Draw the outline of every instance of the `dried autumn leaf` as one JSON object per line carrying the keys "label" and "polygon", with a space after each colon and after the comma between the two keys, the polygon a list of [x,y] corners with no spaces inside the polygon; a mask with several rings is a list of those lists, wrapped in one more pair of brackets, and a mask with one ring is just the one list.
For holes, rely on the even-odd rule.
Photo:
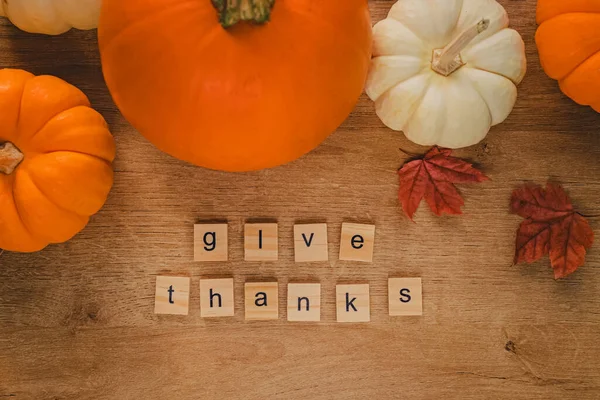
{"label": "dried autumn leaf", "polygon": [[520,188],[516,189],[513,193],[511,200],[511,211],[519,215],[524,218],[531,218],[536,221],[546,221],[564,217],[574,211],[571,202],[563,188],[559,185],[555,185],[548,183],[545,189],[538,185],[527,184]]}
{"label": "dried autumn leaf", "polygon": [[549,254],[550,238],[551,225],[547,222],[537,222],[530,219],[526,219],[521,223],[517,233],[515,260],[515,264],[524,261],[530,263],[539,259],[545,255]]}
{"label": "dried autumn leaf", "polygon": [[511,211],[525,218],[517,231],[515,256],[514,263],[525,262],[531,263],[538,260],[545,255],[549,255],[556,279],[563,278],[576,271],[578,267],[584,264],[586,252],[593,244],[594,234],[586,219],[574,210],[571,201],[562,187],[548,182],[546,188],[536,185],[526,185],[513,191],[511,202]]}
{"label": "dried autumn leaf", "polygon": [[414,160],[404,165],[398,172],[400,180],[399,197],[404,212],[411,220],[420,203],[424,198],[433,212],[439,216],[445,214],[462,214],[461,208],[464,204],[463,198],[453,184],[458,183],[464,183],[481,182],[489,179],[484,174],[475,168],[469,163],[461,159],[451,156],[452,150],[434,147],[421,159]]}

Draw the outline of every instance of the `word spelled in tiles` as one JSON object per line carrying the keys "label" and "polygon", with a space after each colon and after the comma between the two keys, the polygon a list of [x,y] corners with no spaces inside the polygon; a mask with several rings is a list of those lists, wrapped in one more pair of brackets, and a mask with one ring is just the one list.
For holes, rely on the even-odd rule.
{"label": "word spelled in tiles", "polygon": [[[246,282],[244,286],[244,305],[245,319],[251,321],[279,320],[279,282],[270,282]],[[371,314],[369,284],[341,284],[336,286],[336,322],[351,323],[369,322]],[[321,285],[317,283],[289,283],[287,287],[287,321],[316,322],[321,321]],[[201,318],[219,317],[230,317],[235,315],[233,278],[225,279],[200,279],[200,300]],[[155,314],[166,314],[187,315],[189,307],[190,278],[186,277],[157,276],[156,281]],[[421,278],[390,278],[388,282],[389,294],[389,316],[397,316],[422,315],[422,285]]]}
{"label": "word spelled in tiles", "polygon": [[[278,223],[247,223],[244,227],[244,261],[255,262],[278,261]],[[329,260],[328,245],[328,229],[325,223],[317,224],[294,224],[294,240],[295,262],[323,262]],[[205,262],[228,261],[228,224],[194,224],[194,261]],[[375,226],[366,224],[342,223],[339,257],[340,260],[372,263],[373,258],[375,235]]]}

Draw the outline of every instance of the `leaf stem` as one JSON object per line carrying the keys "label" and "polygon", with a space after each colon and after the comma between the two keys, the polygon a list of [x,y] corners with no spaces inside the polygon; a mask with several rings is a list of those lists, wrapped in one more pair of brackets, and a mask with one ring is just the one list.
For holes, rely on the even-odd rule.
{"label": "leaf stem", "polygon": [[587,215],[580,213],[577,212],[577,214],[585,218],[592,219],[600,218],[600,215]]}
{"label": "leaf stem", "polygon": [[403,149],[404,148],[398,148],[399,151],[406,155],[410,157],[419,158],[425,157],[424,156],[424,154],[421,154],[413,153]]}

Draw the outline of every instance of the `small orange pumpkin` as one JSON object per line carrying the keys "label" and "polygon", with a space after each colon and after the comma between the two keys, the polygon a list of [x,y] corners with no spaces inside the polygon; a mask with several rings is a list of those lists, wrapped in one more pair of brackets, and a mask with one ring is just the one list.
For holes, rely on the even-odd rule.
{"label": "small orange pumpkin", "polygon": [[148,139],[160,149],[178,158],[208,168],[231,171],[254,170],[276,166],[294,160],[317,146],[347,118],[361,94],[369,67],[372,39],[367,0],[135,0],[104,0],[100,16],[99,41],[105,78],[114,100],[126,118]]}
{"label": "small orange pumpkin", "polygon": [[546,73],[552,78],[559,81],[561,90],[568,96],[581,105],[589,105],[600,113],[600,0],[538,0],[537,13],[537,20],[540,25],[536,35],[536,40],[542,65]]}
{"label": "small orange pumpkin", "polygon": [[87,97],[75,87],[57,78],[49,76],[35,76],[25,71],[4,69],[0,73],[0,248],[11,251],[28,252],[38,251],[50,244],[67,241],[86,226],[88,219],[103,206],[113,182],[111,163],[115,155],[114,141],[102,116],[91,108]]}

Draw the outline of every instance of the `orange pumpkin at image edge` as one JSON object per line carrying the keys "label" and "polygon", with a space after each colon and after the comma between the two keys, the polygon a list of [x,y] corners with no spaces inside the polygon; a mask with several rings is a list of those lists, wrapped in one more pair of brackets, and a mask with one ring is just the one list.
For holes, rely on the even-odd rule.
{"label": "orange pumpkin at image edge", "polygon": [[[272,167],[292,161],[315,148],[349,116],[362,92],[370,63],[372,35],[367,0],[322,1],[306,0],[139,0],[133,1],[103,0],[98,34],[104,75],[112,97],[124,116],[136,129],[161,150],[180,159],[208,168],[229,171],[248,171]],[[226,4],[237,4],[238,8],[227,8]]]}
{"label": "orange pumpkin at image edge", "polygon": [[0,249],[18,252],[32,252],[40,250],[52,243],[61,243],[70,239],[87,225],[90,216],[98,212],[105,202],[113,183],[113,172],[111,164],[115,156],[115,145],[114,140],[103,117],[91,108],[87,97],[77,88],[58,78],[50,76],[36,76],[23,70],[1,69],[0,74]]}
{"label": "orange pumpkin at image edge", "polygon": [[542,65],[546,73],[552,78],[558,81],[562,91],[579,104],[591,106],[595,111],[600,112],[600,0],[538,0],[537,13],[537,19],[539,26],[536,35],[536,41]]}

